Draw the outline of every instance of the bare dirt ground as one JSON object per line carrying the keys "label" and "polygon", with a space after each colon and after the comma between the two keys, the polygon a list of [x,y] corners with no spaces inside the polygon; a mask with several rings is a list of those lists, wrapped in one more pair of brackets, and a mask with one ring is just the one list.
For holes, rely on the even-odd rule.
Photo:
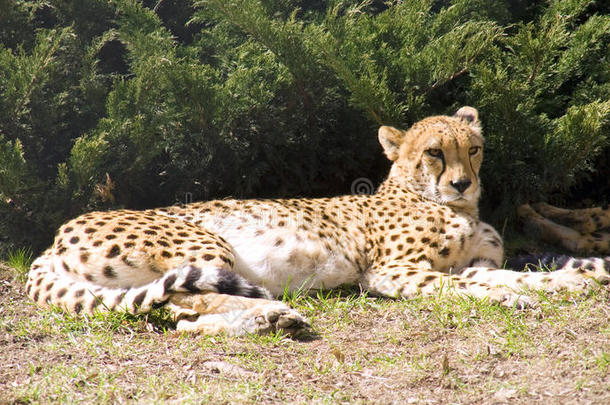
{"label": "bare dirt ground", "polygon": [[540,299],[540,305],[532,310],[516,311],[469,299],[431,297],[411,300],[391,300],[367,297],[355,291],[325,293],[317,297],[297,297],[289,301],[312,320],[313,332],[298,341],[279,335],[230,338],[178,334],[164,320],[162,311],[148,318],[122,315],[102,315],[88,319],[70,317],[58,312],[41,311],[32,305],[24,294],[23,275],[8,267],[0,267],[0,403],[247,403],[271,403],[480,404],[610,404],[610,292],[607,288],[584,296],[532,294]]}

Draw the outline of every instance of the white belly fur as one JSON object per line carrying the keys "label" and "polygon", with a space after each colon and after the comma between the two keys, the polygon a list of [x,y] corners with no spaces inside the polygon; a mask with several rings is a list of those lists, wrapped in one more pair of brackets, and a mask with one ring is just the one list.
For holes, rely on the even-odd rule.
{"label": "white belly fur", "polygon": [[[331,249],[326,248],[324,241],[316,235],[292,226],[267,229],[259,225],[247,226],[239,230],[225,218],[221,221],[206,221],[205,228],[220,235],[232,245],[236,258],[234,271],[251,281],[263,286],[276,296],[283,294],[285,290],[332,288],[342,284],[358,282],[360,271],[356,264],[346,259],[338,240],[331,244]],[[283,242],[276,246],[278,240]]]}

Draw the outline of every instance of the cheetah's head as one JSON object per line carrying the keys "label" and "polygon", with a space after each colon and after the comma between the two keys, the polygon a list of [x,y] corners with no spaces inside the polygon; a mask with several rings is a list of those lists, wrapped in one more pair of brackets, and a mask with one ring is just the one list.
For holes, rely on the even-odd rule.
{"label": "cheetah's head", "polygon": [[379,140],[387,156],[393,163],[389,177],[399,184],[429,200],[460,209],[476,209],[480,191],[479,172],[483,156],[483,139],[477,110],[471,107],[462,107],[452,116],[435,116],[424,119],[414,124],[410,129],[405,131],[383,125],[379,130]]}

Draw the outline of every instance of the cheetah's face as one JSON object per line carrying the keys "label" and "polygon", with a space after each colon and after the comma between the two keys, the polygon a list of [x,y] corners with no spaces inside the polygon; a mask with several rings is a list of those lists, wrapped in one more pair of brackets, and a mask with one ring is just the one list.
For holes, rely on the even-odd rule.
{"label": "cheetah's face", "polygon": [[459,208],[476,206],[480,193],[479,172],[483,155],[483,140],[479,123],[477,110],[471,107],[462,107],[453,117],[445,116],[430,117],[416,123],[407,131],[385,126],[379,128],[379,139],[388,158],[394,162],[389,176],[403,186],[429,200]]}

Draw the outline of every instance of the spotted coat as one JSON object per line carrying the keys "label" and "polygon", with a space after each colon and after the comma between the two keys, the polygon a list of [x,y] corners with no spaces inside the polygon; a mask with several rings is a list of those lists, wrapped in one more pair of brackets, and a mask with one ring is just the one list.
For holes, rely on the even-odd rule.
{"label": "spotted coat", "polygon": [[588,288],[593,280],[608,282],[609,261],[590,259],[585,265],[570,258],[554,273],[524,273],[503,269],[503,241],[493,227],[479,220],[477,207],[480,194],[479,172],[483,156],[483,141],[477,110],[464,106],[453,116],[428,117],[405,131],[383,125],[379,130],[379,140],[392,166],[388,177],[375,194],[313,199],[240,200],[219,200],[141,211],[125,210],[87,213],[64,224],[59,230],[53,244],[32,266],[26,288],[33,300],[42,306],[57,306],[76,313],[106,310],[123,310],[133,313],[145,312],[157,306],[167,305],[179,320],[178,329],[203,332],[237,334],[281,329],[295,331],[306,327],[307,321],[284,303],[271,299],[288,291],[337,287],[343,284],[360,285],[373,294],[394,297],[412,297],[418,294],[461,294],[484,298],[504,305],[524,307],[531,304],[531,299],[521,293],[523,288],[542,288],[547,290]]}

